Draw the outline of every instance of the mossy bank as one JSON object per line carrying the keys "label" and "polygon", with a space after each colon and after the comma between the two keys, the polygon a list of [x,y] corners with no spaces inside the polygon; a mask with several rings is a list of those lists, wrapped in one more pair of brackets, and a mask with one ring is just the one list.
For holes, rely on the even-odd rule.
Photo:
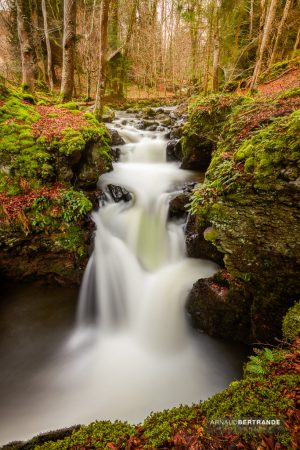
{"label": "mossy bank", "polygon": [[[300,153],[300,104],[299,87],[270,97],[235,95],[214,95],[207,98],[196,97],[190,106],[189,119],[184,129],[183,146],[184,158],[207,162],[207,153],[203,152],[203,142],[212,152],[204,183],[195,189],[189,205],[192,215],[187,228],[188,251],[192,256],[209,257],[217,252],[219,256],[214,258],[221,264],[221,271],[211,279],[198,281],[194,286],[188,300],[187,306],[193,324],[210,335],[240,340],[248,343],[272,341],[276,337],[281,338],[281,321],[284,314],[300,297],[299,265],[300,261],[299,234],[300,230],[299,213],[300,187],[299,159]],[[195,135],[202,144],[195,146]]]}
{"label": "mossy bank", "polygon": [[112,168],[111,160],[110,137],[104,125],[98,122],[92,114],[79,111],[75,102],[55,106],[49,99],[25,94],[17,90],[11,91],[1,85],[0,116],[0,155],[1,159],[0,172],[0,196],[1,200],[0,217],[0,258],[1,262],[0,271],[3,275],[14,279],[33,278],[53,279],[59,282],[79,283],[88,258],[92,225],[89,216],[93,206],[91,201],[100,175]]}

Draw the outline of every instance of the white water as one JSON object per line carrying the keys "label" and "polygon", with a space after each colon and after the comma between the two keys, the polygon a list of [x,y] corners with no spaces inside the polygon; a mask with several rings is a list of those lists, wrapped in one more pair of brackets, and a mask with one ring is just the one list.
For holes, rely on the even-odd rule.
{"label": "white water", "polygon": [[130,203],[107,201],[94,215],[96,226],[95,249],[87,267],[81,289],[76,329],[64,346],[32,380],[24,386],[22,393],[8,409],[7,416],[1,418],[0,443],[27,438],[40,432],[98,419],[120,419],[136,422],[142,421],[150,411],[199,401],[224,388],[238,373],[233,357],[225,346],[203,335],[198,337],[189,330],[184,311],[184,305],[188,291],[198,278],[211,276],[217,269],[212,262],[186,258],[182,224],[167,221],[169,191],[191,177],[190,173],[179,170],[177,165],[165,162],[166,141],[158,133],[140,132],[131,125],[118,129],[127,142],[122,149],[121,162],[115,164],[114,171],[100,178],[103,189],[108,184],[122,185],[134,194]]}

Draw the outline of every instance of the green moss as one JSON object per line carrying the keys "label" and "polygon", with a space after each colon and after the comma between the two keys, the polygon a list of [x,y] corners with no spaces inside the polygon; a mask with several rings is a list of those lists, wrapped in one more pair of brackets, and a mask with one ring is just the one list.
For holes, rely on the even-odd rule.
{"label": "green moss", "polygon": [[289,69],[300,65],[300,59],[298,56],[296,59],[290,60],[281,61],[272,65],[269,69],[262,73],[259,78],[259,82],[262,83],[270,81],[276,79]]}
{"label": "green moss", "polygon": [[[297,388],[297,375],[292,374],[272,375],[275,367],[281,368],[280,364],[285,358],[286,351],[276,349],[272,350],[266,348],[256,352],[257,356],[251,356],[245,368],[244,378],[239,381],[235,381],[230,384],[228,388],[221,392],[216,394],[202,404],[203,411],[209,420],[229,419],[262,418],[286,419],[288,409],[294,407],[294,403],[293,399],[286,395],[286,390],[291,391]],[[280,442],[286,445],[290,445],[290,436],[286,429],[275,433],[276,439]],[[252,440],[259,433],[259,429],[244,432],[237,428],[238,433],[243,435],[246,440]]]}
{"label": "green moss", "polygon": [[55,118],[60,116],[56,113],[49,113],[46,115],[50,118]]}
{"label": "green moss", "polygon": [[84,234],[83,230],[79,227],[75,225],[69,224],[64,231],[63,235],[57,238],[54,244],[63,249],[71,252],[74,254],[78,254],[79,257],[83,257],[86,253],[86,249],[84,245]]}
{"label": "green moss", "polygon": [[21,121],[25,123],[30,124],[38,120],[41,116],[37,113],[33,107],[28,104],[22,103],[22,101],[16,97],[12,97],[8,99],[4,105],[0,109],[0,122],[4,121],[8,119],[13,119],[16,121]]}
{"label": "green moss", "polygon": [[108,448],[107,444],[112,443],[121,446],[118,448],[125,448],[124,443],[127,439],[135,434],[135,428],[125,422],[115,421],[114,423],[107,421],[101,421],[99,422],[94,422],[87,426],[83,426],[77,431],[73,432],[71,436],[65,438],[65,439],[54,442],[49,442],[42,445],[37,445],[34,450],[67,450],[75,446],[88,446],[89,448],[104,449]]}
{"label": "green moss", "polygon": [[293,342],[300,334],[300,302],[299,302],[289,309],[283,320],[282,331],[284,339],[288,341]]}
{"label": "green moss", "polygon": [[248,139],[245,140],[236,151],[234,157],[235,161],[240,162],[247,162],[247,172],[251,169],[254,173],[254,178],[255,186],[264,189],[272,189],[283,168],[300,157],[300,109],[287,116],[275,119],[268,125],[259,130]]}
{"label": "green moss", "polygon": [[247,158],[244,165],[244,169],[245,173],[248,173],[253,171],[254,167],[254,161],[255,163],[254,157],[251,156]]}
{"label": "green moss", "polygon": [[194,134],[216,143],[218,142],[222,129],[230,112],[235,104],[239,104],[242,100],[242,98],[221,94],[211,94],[210,96],[204,97],[200,96],[193,98],[189,106],[189,121],[185,124],[183,132],[183,152],[189,140]]}
{"label": "green moss", "polygon": [[59,145],[59,151],[65,155],[68,156],[75,152],[80,152],[85,148],[86,142],[80,130],[73,130],[72,128],[68,128],[63,131],[63,138]]}
{"label": "green moss", "polygon": [[296,87],[288,90],[278,96],[278,99],[286,99],[295,97],[299,97],[300,95],[300,87]]}
{"label": "green moss", "polygon": [[210,242],[214,242],[218,239],[219,231],[214,228],[211,227],[205,230],[203,235],[205,240]]}
{"label": "green moss", "polygon": [[170,443],[172,437],[178,430],[183,428],[192,435],[195,430],[195,426],[200,426],[196,423],[201,417],[203,413],[201,405],[196,405],[192,406],[182,406],[156,413],[151,413],[149,417],[147,417],[143,424],[144,434],[148,441],[148,448],[160,448],[166,446]]}
{"label": "green moss", "polygon": [[[78,229],[75,226],[74,230],[69,224],[78,222],[86,216],[92,209],[92,205],[88,198],[81,192],[71,189],[69,190],[62,190],[59,196],[55,197],[50,197],[41,196],[36,198],[33,202],[31,206],[26,209],[26,213],[33,231],[36,232],[47,229],[60,229],[66,233],[65,240],[64,239],[65,246],[70,245],[75,242]],[[70,244],[66,242],[70,240]]]}
{"label": "green moss", "polygon": [[72,189],[67,191],[63,191],[59,199],[59,204],[62,209],[62,218],[67,222],[72,222],[73,220],[77,220],[83,217],[92,210],[92,204],[88,198],[81,192],[76,191]]}
{"label": "green moss", "polygon": [[77,110],[79,109],[79,105],[75,102],[72,101],[63,103],[57,105],[58,108],[64,108],[72,110]]}

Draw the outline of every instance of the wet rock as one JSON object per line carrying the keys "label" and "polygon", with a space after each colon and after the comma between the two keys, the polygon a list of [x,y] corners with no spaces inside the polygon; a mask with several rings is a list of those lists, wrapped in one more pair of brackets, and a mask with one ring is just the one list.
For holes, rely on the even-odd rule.
{"label": "wet rock", "polygon": [[182,219],[187,219],[188,215],[188,211],[187,206],[189,202],[194,188],[196,184],[195,182],[189,182],[191,183],[186,183],[182,186],[178,186],[178,190],[181,190],[182,192],[174,194],[169,203],[169,208],[168,215],[169,219],[173,219],[173,218],[177,219],[181,218]]}
{"label": "wet rock", "polygon": [[114,148],[112,148],[112,157],[114,162],[117,162],[119,160],[121,153],[121,152],[120,148],[116,147]]}
{"label": "wet rock", "polygon": [[132,196],[130,192],[128,191],[123,187],[110,184],[107,187],[114,201],[117,203],[121,201],[128,202],[131,200]]}
{"label": "wet rock", "polygon": [[146,124],[145,121],[141,120],[135,124],[135,127],[140,130],[144,130],[146,128]]}
{"label": "wet rock", "polygon": [[216,263],[221,266],[224,266],[223,259],[224,255],[209,241],[205,239],[204,234],[206,227],[199,228],[197,222],[197,218],[193,215],[189,215],[185,230],[186,238],[186,245],[187,253],[189,257],[197,258],[201,258],[210,260]]}
{"label": "wet rock", "polygon": [[173,126],[170,132],[170,139],[179,139],[181,138],[183,133],[182,128],[183,127],[179,127]]}
{"label": "wet rock", "polygon": [[143,117],[148,118],[150,118],[155,117],[156,113],[156,111],[154,109],[150,108],[145,108],[143,112]]}
{"label": "wet rock", "polygon": [[102,121],[106,123],[111,123],[115,118],[115,112],[112,110],[108,108],[105,108],[105,111],[102,116]]}
{"label": "wet rock", "polygon": [[182,143],[183,153],[183,158],[181,168],[188,170],[206,170],[210,163],[212,157],[212,153],[215,147],[215,145],[210,141],[202,138],[197,135],[192,135],[187,139],[183,139]]}
{"label": "wet rock", "polygon": [[99,144],[92,144],[85,149],[79,162],[73,167],[74,179],[74,183],[78,189],[88,190],[96,188],[99,176],[108,170],[111,170],[112,168],[111,162],[107,161],[102,154],[99,147]]}
{"label": "wet rock", "polygon": [[168,215],[169,219],[173,219],[186,218],[188,214],[186,207],[189,201],[189,195],[183,192],[170,199]]}
{"label": "wet rock", "polygon": [[166,131],[166,128],[163,126],[159,125],[156,129],[157,132],[162,132]]}
{"label": "wet rock", "polygon": [[146,126],[146,130],[151,131],[156,131],[157,129],[157,125],[152,125],[147,127]]}
{"label": "wet rock", "polygon": [[112,142],[112,146],[115,146],[124,145],[125,143],[124,139],[121,137],[117,130],[112,129],[108,129],[110,136],[111,134]]}
{"label": "wet rock", "polygon": [[250,319],[247,304],[247,296],[242,285],[238,283],[229,287],[221,284],[213,276],[212,278],[202,279],[198,280],[194,285],[187,299],[186,308],[190,315],[190,319],[193,326],[213,337],[219,337],[236,340],[244,342],[249,342],[250,337],[249,332]]}
{"label": "wet rock", "polygon": [[156,127],[160,124],[156,121],[152,120],[145,120],[143,121],[146,129],[149,129],[150,126],[154,126]]}
{"label": "wet rock", "polygon": [[166,148],[167,160],[168,161],[181,161],[182,157],[182,150],[181,141],[178,139],[173,139],[169,141]]}

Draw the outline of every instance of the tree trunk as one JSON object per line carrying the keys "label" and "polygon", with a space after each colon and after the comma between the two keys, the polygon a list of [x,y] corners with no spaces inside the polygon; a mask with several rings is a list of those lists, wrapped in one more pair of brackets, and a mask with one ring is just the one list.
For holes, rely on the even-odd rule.
{"label": "tree trunk", "polygon": [[48,25],[47,14],[46,1],[42,0],[42,9],[44,25],[44,31],[46,44],[47,52],[47,72],[50,89],[52,92],[54,87],[53,78],[53,74],[52,70],[53,66],[52,61],[52,56],[51,45],[49,36]]}
{"label": "tree trunk", "polygon": [[299,45],[300,41],[300,29],[299,27],[295,42],[292,55],[292,57],[293,59],[295,55]]}
{"label": "tree trunk", "polygon": [[75,65],[74,62],[75,52],[76,30],[76,0],[64,0],[64,23],[63,46],[63,62],[62,71],[61,90],[61,94],[64,100],[70,99],[72,97],[74,86],[74,69]]}
{"label": "tree trunk", "polygon": [[37,7],[37,3],[32,1],[28,2],[30,6],[28,7],[30,12],[28,16],[30,19],[30,28],[32,37],[33,47],[35,54],[36,63],[37,67],[37,78],[42,80],[46,83],[46,67],[40,32],[39,33],[40,28],[39,17]]}
{"label": "tree trunk", "polygon": [[208,91],[209,73],[211,57],[212,40],[213,24],[214,6],[211,2],[212,6],[212,11],[209,18],[209,28],[207,37],[206,48],[206,63],[203,84],[204,95],[206,95]]}
{"label": "tree trunk", "polygon": [[100,10],[100,32],[99,55],[99,63],[97,84],[96,97],[94,109],[94,112],[97,118],[101,118],[102,114],[103,106],[102,100],[103,96],[102,84],[104,84],[105,80],[105,69],[107,57],[108,31],[108,15],[110,0],[102,0]]}
{"label": "tree trunk", "polygon": [[266,17],[261,44],[259,50],[258,56],[255,67],[250,86],[251,92],[255,87],[257,83],[261,71],[263,60],[264,53],[266,49],[270,37],[271,29],[273,22],[276,10],[278,0],[271,0],[271,2],[268,13]]}
{"label": "tree trunk", "polygon": [[219,70],[219,66],[220,44],[220,40],[219,19],[219,12],[217,9],[216,14],[215,33],[214,38],[214,42],[213,61],[213,65],[212,86],[212,90],[213,92],[217,92],[219,87],[219,79],[218,74]]}
{"label": "tree trunk", "polygon": [[17,18],[18,37],[20,46],[22,69],[22,82],[24,86],[31,91],[33,91],[35,86],[35,82],[37,77],[37,68],[35,51],[34,50],[30,31],[28,26],[29,18],[26,13],[24,6],[24,2],[21,0],[16,0]]}
{"label": "tree trunk", "polygon": [[253,30],[254,14],[254,0],[251,0],[250,7],[249,16],[250,14],[250,21],[249,34],[249,38],[251,39],[253,35]]}
{"label": "tree trunk", "polygon": [[279,41],[281,37],[284,25],[287,18],[290,7],[292,3],[292,0],[287,0],[285,5],[283,13],[278,29],[276,37],[271,56],[269,64],[269,68],[272,65],[275,59],[277,49]]}

